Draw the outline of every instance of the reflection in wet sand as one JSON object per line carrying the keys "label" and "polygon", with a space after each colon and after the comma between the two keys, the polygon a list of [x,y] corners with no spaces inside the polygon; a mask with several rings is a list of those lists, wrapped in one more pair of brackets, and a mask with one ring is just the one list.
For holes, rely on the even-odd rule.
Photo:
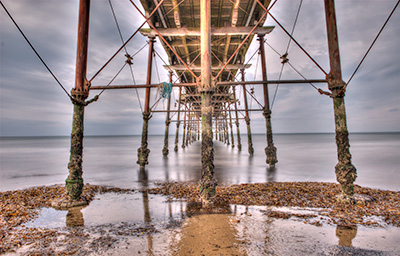
{"label": "reflection in wet sand", "polygon": [[273,167],[267,167],[267,182],[275,182],[276,180],[276,168],[275,166]]}
{"label": "reflection in wet sand", "polygon": [[357,227],[356,225],[352,226],[342,226],[338,225],[336,228],[336,235],[339,239],[339,245],[342,246],[351,247],[352,245],[352,240],[356,237],[357,233]]}
{"label": "reflection in wet sand", "polygon": [[205,214],[201,215],[198,215],[187,218],[183,225],[181,233],[181,238],[177,244],[170,246],[172,247],[173,255],[222,255],[246,255],[240,250],[239,245],[240,241],[237,240],[236,230],[232,226],[232,215],[228,214]]}
{"label": "reflection in wet sand", "polygon": [[84,226],[84,219],[83,215],[81,211],[84,207],[72,207],[74,208],[69,208],[66,217],[66,226],[69,227],[73,227]]}
{"label": "reflection in wet sand", "polygon": [[[141,168],[139,172],[139,181],[141,182],[142,186],[142,197],[143,201],[144,217],[144,221],[146,226],[150,226],[152,221],[151,219],[149,203],[149,198],[148,191],[143,189],[149,188],[148,187],[148,177],[147,172],[146,170]],[[153,238],[151,233],[147,233],[147,246],[148,250],[147,251],[147,255],[154,255],[153,250]]]}

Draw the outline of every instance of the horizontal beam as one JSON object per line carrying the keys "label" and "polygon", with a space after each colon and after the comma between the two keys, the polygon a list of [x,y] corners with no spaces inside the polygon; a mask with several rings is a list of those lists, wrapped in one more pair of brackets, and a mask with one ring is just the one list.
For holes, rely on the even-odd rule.
{"label": "horizontal beam", "polygon": [[[228,64],[225,69],[228,70],[232,70],[243,69],[241,68],[247,69],[251,67],[251,64]],[[163,65],[163,67],[167,70],[184,71],[188,69],[183,65]],[[193,71],[201,71],[201,66],[193,65],[189,65],[189,68]],[[217,65],[219,66],[212,66],[212,70],[220,70],[224,67],[221,65]]]}
{"label": "horizontal beam", "polygon": [[[152,110],[151,113],[174,113],[179,111],[177,110]],[[181,110],[178,112],[182,113],[199,113],[202,111],[200,110]],[[237,111],[241,112],[242,111],[249,111],[254,112],[261,111],[261,112],[265,110],[263,109],[247,109],[249,110],[243,109],[238,109]],[[233,112],[237,110],[233,109],[229,109],[229,110],[222,109],[220,110],[213,110],[214,113],[219,112]]]}
{"label": "horizontal beam", "polygon": [[[163,37],[170,36],[200,36],[200,28],[189,28],[183,27],[181,28],[158,28],[157,30]],[[211,36],[225,36],[229,35],[233,36],[238,35],[246,35],[250,33],[253,27],[221,27],[217,28],[211,28]],[[264,27],[257,27],[251,34],[269,34],[274,28],[274,26],[266,26]],[[154,37],[159,36],[154,29],[141,29],[140,32],[143,36]]]}
{"label": "horizontal beam", "polygon": [[[178,39],[172,41],[171,46],[176,47],[180,47],[185,46],[184,42]],[[214,43],[212,40],[211,44],[214,46],[221,46],[221,47],[226,45],[226,43],[225,41],[221,41],[220,37],[219,39],[216,39]],[[198,40],[194,40],[192,41],[188,41],[186,44],[186,46],[200,46],[200,41]],[[241,39],[231,39],[231,42],[230,40],[229,45],[238,45],[243,42],[242,41]]]}
{"label": "horizontal beam", "polygon": [[[296,84],[319,83],[326,83],[326,79],[314,79],[310,80],[279,80],[257,81],[234,82],[229,81],[223,82],[217,82],[216,86],[226,86],[245,85],[249,85],[249,84],[253,85],[272,84]],[[122,89],[130,89],[151,88],[155,88],[160,86],[160,84],[153,84],[145,85],[147,84],[142,84],[140,85],[124,85],[96,86],[92,86],[91,85],[90,90],[95,90]],[[172,85],[174,86],[172,87],[186,87],[197,86],[197,84],[195,83],[176,83]]]}

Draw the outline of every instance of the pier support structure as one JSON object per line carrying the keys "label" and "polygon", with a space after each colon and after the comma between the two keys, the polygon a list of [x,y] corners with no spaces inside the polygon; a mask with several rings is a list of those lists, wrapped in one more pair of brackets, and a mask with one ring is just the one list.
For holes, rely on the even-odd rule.
{"label": "pier support structure", "polygon": [[178,150],[179,136],[180,120],[180,115],[181,99],[182,87],[179,87],[179,92],[178,105],[177,120],[176,129],[175,140],[175,144],[174,151],[177,152]]}
{"label": "pier support structure", "polygon": [[201,109],[202,131],[202,140],[201,161],[202,165],[201,174],[201,179],[199,183],[200,197],[205,205],[211,204],[216,193],[216,189],[217,183],[214,177],[214,156],[212,122],[212,98],[215,91],[215,86],[213,82],[211,64],[211,0],[200,0],[200,15],[201,23],[200,21],[201,35],[201,75],[199,83],[201,98]]}
{"label": "pier support structure", "polygon": [[68,164],[69,174],[65,182],[66,182],[67,197],[52,203],[53,206],[57,208],[66,208],[78,206],[87,205],[87,201],[81,198],[83,186],[84,185],[82,177],[83,172],[82,168],[83,158],[84,117],[85,101],[89,94],[89,84],[86,79],[88,46],[89,28],[90,0],[79,0],[79,7],[78,33],[77,44],[76,68],[75,79],[75,86],[71,91],[74,107],[71,136],[70,159]]}
{"label": "pier support structure", "polygon": [[234,100],[235,116],[235,121],[237,133],[237,142],[238,150],[241,151],[242,147],[240,135],[239,122],[238,110],[237,106],[236,91],[236,86],[233,86],[232,88],[232,92]]}
{"label": "pier support structure", "polygon": [[[148,148],[148,122],[151,117],[150,108],[150,87],[147,87],[145,93],[145,102],[143,116],[143,124],[142,131],[141,146],[138,150],[138,156],[137,165],[138,163],[143,170],[148,163],[148,156],[150,152]],[[151,84],[152,65],[153,57],[153,53],[155,38],[151,37],[149,40],[149,49],[148,60],[147,77],[146,84]]]}
{"label": "pier support structure", "polygon": [[325,10],[329,53],[330,67],[330,72],[327,76],[328,87],[332,92],[334,111],[335,123],[336,141],[337,147],[338,163],[335,167],[335,171],[337,180],[340,184],[342,194],[339,196],[345,199],[354,195],[354,188],[353,184],[357,176],[356,169],[352,163],[351,158],[346,117],[344,97],[344,88],[345,84],[342,79],[339,48],[334,1],[335,0],[325,0]]}
{"label": "pier support structure", "polygon": [[[245,120],[247,127],[248,145],[248,151],[251,157],[252,155],[253,157],[254,152],[252,140],[252,136],[250,122],[248,107],[247,95],[246,86],[245,84],[242,84],[243,90],[243,95],[245,107]],[[245,80],[245,76],[244,69],[241,69],[242,81],[243,83]]]}
{"label": "pier support structure", "polygon": [[[164,146],[162,151],[163,155],[163,156],[167,156],[169,153],[168,145],[169,143],[169,126],[171,122],[170,115],[170,113],[171,97],[168,97],[167,109],[166,116],[165,127]],[[173,73],[171,70],[169,73],[169,82],[172,83],[172,77]]]}
{"label": "pier support structure", "polygon": [[231,139],[232,148],[236,147],[235,146],[234,139],[233,128],[232,117],[231,112],[229,108],[229,106],[228,106],[229,122],[230,131]]}
{"label": "pier support structure", "polygon": [[185,140],[187,124],[187,108],[186,101],[187,103],[186,96],[185,94],[184,108],[185,107],[184,119],[183,126],[183,133],[182,144],[182,148],[185,148],[185,141],[187,140]]}
{"label": "pier support structure", "polygon": [[[277,151],[276,147],[274,146],[271,119],[271,113],[269,101],[268,84],[263,84],[264,100],[264,109],[263,114],[265,118],[266,122],[266,128],[267,146],[265,149],[266,159],[266,163],[273,167],[278,162],[276,153]],[[267,73],[265,56],[264,41],[264,34],[258,34],[258,38],[260,45],[259,47],[261,56],[261,64],[263,81],[267,81]]]}

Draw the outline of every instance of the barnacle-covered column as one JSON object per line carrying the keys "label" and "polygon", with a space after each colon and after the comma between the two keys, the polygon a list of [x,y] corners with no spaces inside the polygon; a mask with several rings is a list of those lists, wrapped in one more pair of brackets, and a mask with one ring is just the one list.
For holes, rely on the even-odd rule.
{"label": "barnacle-covered column", "polygon": [[225,138],[225,143],[228,145],[230,145],[229,136],[228,125],[227,118],[228,114],[226,113],[225,112],[224,121],[224,128],[225,134],[224,132]]}
{"label": "barnacle-covered column", "polygon": [[[188,112],[187,121],[186,127],[187,127],[186,133],[186,137],[185,146],[187,147],[189,144],[190,139],[191,127],[191,116],[192,116],[190,112]],[[187,109],[190,110],[190,108]]]}
{"label": "barnacle-covered column", "polygon": [[238,149],[240,152],[242,148],[240,135],[239,122],[238,112],[237,107],[236,90],[236,86],[233,86],[232,89],[234,99],[235,117],[236,121],[235,121],[237,132],[237,141]]}
{"label": "barnacle-covered column", "polygon": [[338,197],[339,200],[348,201],[364,201],[369,199],[368,197],[359,195],[354,195],[354,188],[353,184],[357,176],[356,169],[351,160],[350,148],[348,133],[344,97],[344,86],[345,84],[342,79],[339,48],[336,21],[334,1],[332,0],[325,0],[325,8],[327,32],[330,66],[330,72],[327,76],[328,86],[332,93],[335,121],[336,140],[338,159],[338,163],[335,167],[336,177],[341,186],[341,193]]}
{"label": "barnacle-covered column", "polygon": [[[148,122],[151,117],[150,108],[150,87],[147,87],[145,93],[145,102],[143,116],[143,124],[142,131],[141,146],[138,150],[138,157],[137,164],[139,164],[141,169],[144,169],[145,165],[149,164],[148,163],[148,156],[150,152],[148,148]],[[151,37],[150,39],[149,37],[149,51],[148,58],[147,79],[146,84],[148,85],[152,84],[151,83],[152,63],[153,57],[153,50],[155,39]]]}
{"label": "barnacle-covered column", "polygon": [[185,94],[185,99],[184,103],[185,109],[184,119],[183,128],[183,135],[182,144],[182,148],[185,148],[185,143],[187,123],[186,119],[187,119],[188,112],[187,111],[186,100],[186,96]]}
{"label": "barnacle-covered column", "polygon": [[232,148],[234,148],[235,144],[234,143],[234,137],[233,130],[232,117],[230,109],[230,107],[228,107],[229,119],[229,125],[230,129],[231,139]]}
{"label": "barnacle-covered column", "polygon": [[181,101],[181,97],[182,87],[179,87],[179,91],[178,106],[177,120],[176,129],[175,140],[175,144],[174,151],[176,152],[178,151],[179,135],[180,119],[180,113]]}
{"label": "barnacle-covered column", "polygon": [[215,91],[215,86],[212,79],[211,60],[211,0],[200,0],[201,32],[201,75],[200,82],[201,104],[202,136],[201,163],[202,161],[201,179],[199,183],[200,196],[202,200],[206,205],[211,204],[216,193],[216,187],[217,183],[214,177],[214,153],[213,146],[212,123],[212,115],[213,111],[212,102],[212,97]]}
{"label": "barnacle-covered column", "polygon": [[[263,84],[264,98],[264,109],[263,114],[265,118],[266,122],[266,128],[267,146],[265,149],[266,159],[266,163],[273,167],[278,162],[276,152],[277,150],[273,142],[272,128],[271,119],[271,112],[270,108],[269,103],[268,84]],[[260,43],[259,47],[261,55],[261,64],[263,81],[267,81],[267,74],[265,57],[264,40],[264,35],[258,34],[258,39]]]}
{"label": "barnacle-covered column", "polygon": [[[251,156],[255,153],[254,152],[252,141],[252,138],[250,122],[248,107],[247,96],[246,85],[244,84],[242,85],[243,89],[243,93],[245,108],[245,121],[247,126],[248,144],[248,151]],[[243,83],[245,80],[245,78],[244,69],[241,69],[242,79]]]}
{"label": "barnacle-covered column", "polygon": [[89,94],[89,86],[86,78],[88,45],[89,27],[90,0],[80,0],[79,5],[78,35],[77,42],[76,70],[75,79],[75,87],[71,90],[72,100],[74,106],[71,137],[70,158],[68,166],[69,174],[65,182],[66,182],[67,197],[60,200],[56,200],[52,202],[53,207],[58,208],[67,208],[77,206],[88,205],[87,201],[81,197],[83,186],[82,171],[83,155],[84,118],[84,114],[85,106],[84,102],[87,98]]}
{"label": "barnacle-covered column", "polygon": [[[170,113],[171,97],[168,97],[167,109],[165,125],[165,130],[164,143],[164,147],[162,151],[163,155],[166,156],[167,156],[169,152],[168,148],[169,140],[168,142],[169,136],[169,126],[171,122],[170,117]],[[173,73],[171,70],[169,73],[169,82],[172,83],[172,77]]]}

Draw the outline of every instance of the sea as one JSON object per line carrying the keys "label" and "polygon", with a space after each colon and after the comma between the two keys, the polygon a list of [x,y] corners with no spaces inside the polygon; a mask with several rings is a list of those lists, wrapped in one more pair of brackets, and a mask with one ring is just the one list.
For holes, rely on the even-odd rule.
{"label": "sea", "polygon": [[[179,150],[174,152],[174,136],[169,137],[169,153],[167,157],[162,156],[164,136],[149,136],[149,164],[143,172],[137,164],[137,150],[140,146],[141,136],[107,136],[97,137],[85,136],[84,142],[83,177],[85,183],[135,189],[134,193],[122,194],[108,193],[98,195],[87,207],[77,210],[60,211],[52,208],[42,208],[38,217],[23,225],[27,228],[45,228],[65,230],[66,227],[83,226],[85,231],[93,240],[111,235],[115,241],[112,248],[105,251],[103,255],[177,255],[185,255],[184,248],[192,250],[193,240],[200,241],[214,250],[227,246],[221,237],[232,237],[228,247],[235,248],[242,255],[400,255],[400,228],[388,225],[379,217],[374,218],[384,227],[355,226],[350,228],[324,222],[320,225],[310,225],[302,219],[282,219],[268,217],[264,212],[274,210],[317,215],[317,220],[321,221],[317,208],[280,207],[231,205],[231,214],[189,216],[187,202],[180,200],[167,200],[165,196],[148,194],[143,188],[156,186],[158,182],[171,181],[185,181],[196,182],[200,179],[201,161],[201,142],[195,142],[182,149],[182,138],[179,139]],[[246,135],[242,135],[242,151],[238,149],[235,135],[234,147],[214,140],[215,176],[220,186],[244,183],[299,181],[336,182],[334,167],[338,161],[334,134],[274,134],[278,160],[275,168],[268,167],[265,161],[266,136],[262,135],[253,135],[254,156],[249,156]],[[30,137],[4,138],[0,139],[0,191],[15,190],[44,185],[64,184],[68,171],[70,137]],[[399,191],[400,171],[400,133],[365,133],[350,135],[351,152],[358,177],[355,183],[365,187]],[[117,234],[130,234],[133,227],[150,227],[155,227],[157,232],[142,235],[122,236]],[[20,248],[17,253],[23,256],[31,250],[29,245]],[[219,227],[210,232],[201,232],[202,228],[210,226]],[[74,229],[67,229],[68,233],[73,236]],[[189,234],[191,229],[200,231]]]}
{"label": "sea", "polygon": [[[268,168],[265,159],[266,136],[262,134],[253,135],[254,156],[248,154],[247,134],[241,135],[242,151],[238,151],[236,134],[234,146],[225,144],[217,140],[214,141],[214,153],[215,177],[220,185],[247,183],[301,181],[336,182],[334,167],[338,161],[334,134],[274,134],[274,143],[277,149],[278,162],[274,168]],[[85,183],[136,189],[153,185],[158,182],[169,181],[191,181],[196,182],[200,179],[201,161],[201,141],[194,142],[182,149],[182,137],[179,138],[179,150],[174,152],[174,136],[169,136],[169,153],[167,157],[163,157],[164,136],[149,136],[149,164],[143,173],[137,164],[137,150],[140,146],[141,136],[85,136],[84,142],[83,177]],[[45,185],[63,184],[68,174],[67,166],[69,159],[70,137],[1,137],[0,142],[0,191],[13,190]],[[386,190],[400,191],[400,133],[350,133],[350,148],[353,163],[357,169],[357,179],[355,183],[361,186]]]}

